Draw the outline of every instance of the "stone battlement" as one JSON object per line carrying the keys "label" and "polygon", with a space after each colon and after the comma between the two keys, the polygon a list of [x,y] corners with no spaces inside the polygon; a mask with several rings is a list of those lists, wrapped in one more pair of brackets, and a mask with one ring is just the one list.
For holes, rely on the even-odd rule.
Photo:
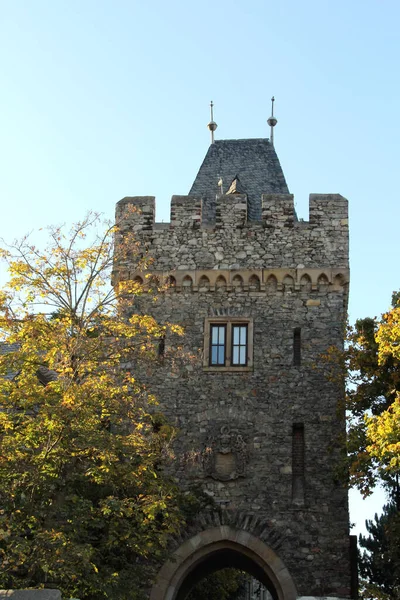
{"label": "stone battlement", "polygon": [[[295,213],[293,194],[262,194],[261,221],[248,221],[247,194],[228,194],[218,197],[216,204],[216,218],[214,222],[202,222],[202,200],[191,196],[173,196],[171,203],[171,223],[155,223],[155,198],[150,196],[126,197],[116,204],[116,222],[121,224],[121,233],[132,231],[143,245],[147,256],[152,260],[151,269],[156,271],[210,269],[262,269],[307,267],[312,268],[348,268],[348,204],[346,199],[338,194],[311,194],[309,201],[309,221],[298,221]],[[119,265],[125,269],[135,269],[134,263]]]}

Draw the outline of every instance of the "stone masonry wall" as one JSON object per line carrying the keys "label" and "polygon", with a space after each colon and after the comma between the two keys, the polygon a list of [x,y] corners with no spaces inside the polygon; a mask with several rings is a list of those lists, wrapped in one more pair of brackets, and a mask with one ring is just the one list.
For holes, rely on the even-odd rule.
{"label": "stone masonry wall", "polygon": [[[342,347],[347,300],[348,258],[347,200],[338,195],[310,196],[310,223],[294,222],[292,196],[263,196],[263,222],[246,222],[246,197],[222,197],[214,226],[201,227],[201,203],[188,197],[173,197],[172,223],[161,228],[154,224],[154,201],[150,198],[123,199],[117,206],[117,221],[129,204],[141,209],[131,214],[121,230],[134,230],[145,254],[153,258],[149,273],[164,279],[169,276],[169,286],[155,297],[146,291],[149,280],[134,263],[117,264],[114,280],[137,277],[144,285],[144,292],[135,297],[133,310],[149,312],[161,322],[179,323],[186,330],[183,337],[166,336],[164,355],[151,377],[145,370],[137,375],[160,400],[161,409],[180,431],[175,444],[176,460],[173,474],[184,488],[200,483],[221,510],[256,515],[277,532],[277,552],[290,572],[300,595],[350,597],[350,575],[347,491],[338,480],[337,468],[345,430],[342,386],[327,379],[327,366],[320,358],[332,344]],[[215,319],[244,319],[252,325],[253,345],[251,366],[233,371],[209,367],[205,362],[207,323]],[[293,426],[304,433],[304,472],[300,480],[301,494],[294,493],[293,454]],[[294,365],[293,342],[294,330],[301,328],[301,365]],[[183,359],[180,368],[172,369],[167,357],[173,354],[177,345],[182,345]]]}

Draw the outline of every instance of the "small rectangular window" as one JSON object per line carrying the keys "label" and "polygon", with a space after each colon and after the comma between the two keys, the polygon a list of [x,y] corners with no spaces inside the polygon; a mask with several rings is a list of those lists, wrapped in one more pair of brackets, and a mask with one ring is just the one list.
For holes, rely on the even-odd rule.
{"label": "small rectangular window", "polygon": [[301,328],[296,328],[294,329],[293,338],[293,363],[296,367],[301,365]]}
{"label": "small rectangular window", "polygon": [[210,365],[215,366],[225,366],[226,350],[226,325],[217,325],[213,324],[211,327],[211,332],[210,341],[211,345],[210,350]]}
{"label": "small rectangular window", "polygon": [[232,325],[232,365],[239,366],[245,366],[247,363],[247,325]]}

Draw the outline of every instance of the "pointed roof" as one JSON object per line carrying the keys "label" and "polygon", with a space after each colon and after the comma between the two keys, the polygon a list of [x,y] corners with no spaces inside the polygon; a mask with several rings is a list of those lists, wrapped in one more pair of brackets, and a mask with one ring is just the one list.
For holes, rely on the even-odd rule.
{"label": "pointed roof", "polygon": [[203,199],[203,213],[205,221],[215,221],[215,198],[221,192],[217,182],[222,178],[225,187],[236,178],[240,180],[241,187],[248,196],[248,214],[250,220],[261,220],[261,195],[267,193],[289,193],[282,169],[274,148],[268,139],[244,139],[242,140],[218,140],[210,146],[189,193],[189,194]]}

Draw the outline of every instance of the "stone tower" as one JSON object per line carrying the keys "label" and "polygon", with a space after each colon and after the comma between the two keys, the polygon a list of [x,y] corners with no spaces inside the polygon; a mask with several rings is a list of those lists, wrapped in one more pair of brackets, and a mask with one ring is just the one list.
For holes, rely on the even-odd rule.
{"label": "stone tower", "polygon": [[[267,139],[217,140],[209,149],[188,196],[172,196],[170,224],[156,224],[154,197],[127,197],[117,203],[117,220],[133,205],[124,227],[134,231],[151,264],[149,273],[167,286],[154,301],[146,292],[138,298],[140,308],[160,320],[183,325],[186,334],[179,340],[167,336],[160,351],[168,355],[178,342],[191,357],[177,374],[161,359],[157,373],[147,382],[161,403],[161,409],[177,427],[175,476],[184,488],[197,483],[214,499],[215,510],[199,516],[197,524],[176,543],[175,554],[161,569],[150,600],[183,600],[192,583],[217,567],[234,566],[247,570],[266,585],[276,600],[292,600],[302,596],[354,598],[355,586],[352,582],[347,491],[338,478],[337,469],[344,438],[343,386],[329,380],[322,356],[331,345],[342,347],[349,281],[347,200],[338,194],[311,194],[308,221],[299,220],[274,148]],[[147,289],[150,280],[133,262],[117,265],[115,277],[135,279]]]}

